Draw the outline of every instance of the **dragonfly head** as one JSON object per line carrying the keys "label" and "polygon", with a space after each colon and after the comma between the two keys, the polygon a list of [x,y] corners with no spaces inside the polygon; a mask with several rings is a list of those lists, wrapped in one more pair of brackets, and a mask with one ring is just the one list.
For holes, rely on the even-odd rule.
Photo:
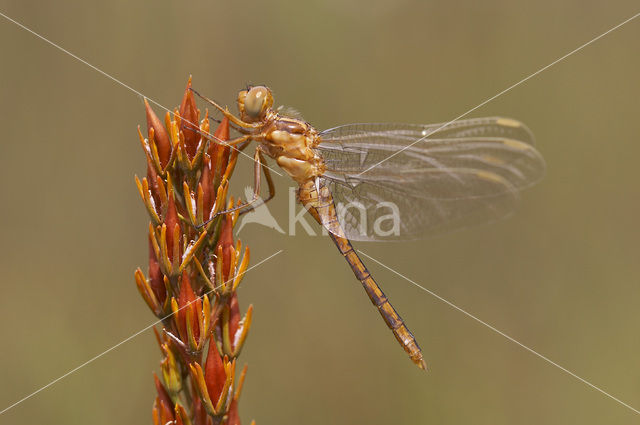
{"label": "dragonfly head", "polygon": [[264,86],[254,86],[244,90],[240,91],[238,95],[238,107],[240,114],[242,120],[246,122],[257,122],[264,119],[268,111],[273,105],[273,97],[270,89]]}

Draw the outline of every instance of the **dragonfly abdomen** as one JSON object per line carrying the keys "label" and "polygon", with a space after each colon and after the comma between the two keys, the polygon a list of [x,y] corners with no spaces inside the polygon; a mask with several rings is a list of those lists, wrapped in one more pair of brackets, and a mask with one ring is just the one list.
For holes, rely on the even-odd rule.
{"label": "dragonfly abdomen", "polygon": [[374,306],[376,307],[387,325],[391,330],[398,341],[414,363],[422,369],[426,369],[426,365],[423,359],[422,352],[415,338],[388,299],[353,248],[349,240],[330,233],[330,236],[343,256],[350,266],[355,276],[359,280]]}
{"label": "dragonfly abdomen", "polygon": [[354,249],[349,240],[342,236],[344,234],[338,220],[334,202],[327,187],[321,186],[318,194],[318,188],[312,180],[300,185],[298,193],[298,198],[320,225],[324,226],[340,252],[350,266],[356,277],[361,283],[371,301],[378,310],[383,319],[394,335],[397,340],[415,364],[422,369],[426,369],[421,350],[414,336],[409,330],[403,320],[391,304]]}

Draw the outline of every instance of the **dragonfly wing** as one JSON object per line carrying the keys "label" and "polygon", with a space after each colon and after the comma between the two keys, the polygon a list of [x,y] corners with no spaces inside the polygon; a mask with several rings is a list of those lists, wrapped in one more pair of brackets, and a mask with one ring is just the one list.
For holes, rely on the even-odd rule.
{"label": "dragonfly wing", "polygon": [[[449,169],[414,175],[415,180],[406,181],[406,176],[396,176],[390,175],[391,179],[375,181],[353,177],[347,181],[327,175],[322,177],[322,183],[330,189],[336,207],[337,215],[343,231],[341,235],[353,240],[367,241],[416,239],[428,235],[434,235],[500,219],[509,215],[514,209],[518,196],[517,190],[498,175],[476,170]],[[431,185],[439,190],[448,187],[459,194],[466,190],[476,193],[480,190],[485,193],[493,192],[495,195],[443,198],[432,196],[419,196],[414,189],[423,185]],[[403,177],[405,182],[397,183],[393,177]]]}
{"label": "dragonfly wing", "polygon": [[451,127],[440,128],[442,124],[422,125],[378,123],[364,124],[350,124],[321,132],[321,142],[318,148],[331,171],[348,175],[356,174],[373,176],[377,173],[386,174],[391,170],[421,170],[425,168],[466,168],[489,171],[501,176],[519,189],[532,185],[543,176],[545,167],[543,158],[533,146],[533,137],[527,127],[513,119],[499,118],[482,118],[454,122]]}
{"label": "dragonfly wing", "polygon": [[279,115],[285,117],[292,118],[304,121],[304,117],[300,111],[292,107],[288,106],[287,106],[282,105],[278,106],[277,111]]}
{"label": "dragonfly wing", "polygon": [[325,130],[320,134],[324,140],[361,140],[365,133],[380,133],[393,134],[397,136],[396,141],[391,143],[409,144],[424,137],[432,139],[445,138],[472,137],[501,137],[515,139],[531,145],[535,144],[533,135],[526,125],[514,119],[502,117],[486,117],[460,120],[449,123],[427,124],[381,123],[362,123],[348,124]]}
{"label": "dragonfly wing", "polygon": [[331,189],[345,235],[354,240],[414,239],[427,234],[437,234],[503,218],[509,215],[515,207],[519,190],[531,185],[540,179],[544,172],[544,161],[533,145],[533,137],[525,126],[513,120],[501,118],[484,118],[456,122],[457,127],[440,129],[438,124],[428,126],[399,124],[352,124],[321,132],[322,141],[318,148],[328,167],[323,182]]}

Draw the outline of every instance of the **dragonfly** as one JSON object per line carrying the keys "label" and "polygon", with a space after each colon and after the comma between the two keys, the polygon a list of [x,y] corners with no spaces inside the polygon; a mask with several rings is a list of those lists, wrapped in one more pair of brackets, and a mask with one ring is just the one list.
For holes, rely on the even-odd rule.
{"label": "dragonfly", "polygon": [[[256,141],[253,197],[239,206],[217,213],[222,214],[240,209],[245,212],[275,197],[275,188],[265,158],[270,157],[298,184],[297,199],[327,232],[395,337],[415,365],[427,370],[422,351],[414,336],[379,286],[352,245],[351,241],[408,240],[500,219],[512,214],[521,190],[536,183],[544,175],[545,164],[541,154],[536,150],[532,133],[524,124],[511,118],[495,117],[468,119],[442,124],[411,124],[369,123],[347,124],[319,132],[302,118],[273,108],[274,98],[269,87],[258,85],[240,91],[237,98],[238,116],[192,89],[199,96],[223,114],[240,136],[224,143],[244,147]],[[263,174],[267,183],[269,195],[263,199],[259,197]]]}

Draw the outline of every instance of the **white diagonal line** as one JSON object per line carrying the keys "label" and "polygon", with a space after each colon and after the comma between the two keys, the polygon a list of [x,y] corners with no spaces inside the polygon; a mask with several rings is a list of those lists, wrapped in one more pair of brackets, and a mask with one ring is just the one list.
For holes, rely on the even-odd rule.
{"label": "white diagonal line", "polygon": [[[234,279],[229,279],[229,280],[210,290],[177,310],[154,322],[104,351],[81,364],[28,395],[17,401],[0,411],[0,415],[4,414],[4,413],[46,389],[98,359],[134,338],[155,326],[191,304],[197,300],[209,294],[215,290],[232,281]],[[264,263],[284,251],[280,250],[250,267],[239,275],[242,275]]]}
{"label": "white diagonal line", "polygon": [[472,314],[461,308],[430,290],[422,286],[411,279],[405,276],[362,251],[358,250],[359,253],[402,278],[448,305],[490,329],[552,365],[558,368],[578,380],[599,392],[613,400],[637,414],[640,414],[639,410],[624,402],[595,385],[562,366],[503,332]]}
{"label": "white diagonal line", "polygon": [[[70,56],[111,80],[152,103],[164,110],[175,116],[175,112],[174,112],[153,99],[148,97],[137,90],[111,75],[57,44],[24,25],[1,12],[0,15],[4,18],[37,37],[52,46]],[[251,156],[238,149],[236,146],[230,145],[226,142],[207,132],[207,137],[215,140],[219,143],[232,148],[253,161],[256,160]],[[181,120],[193,126],[201,131],[198,125],[180,117]],[[263,165],[268,168],[277,175],[282,176],[282,174],[265,164]]]}
{"label": "white diagonal line", "polygon": [[640,16],[640,12],[639,12],[614,27],[585,43],[540,69],[505,89],[455,118],[420,138],[410,144],[395,152],[358,174],[359,176],[374,168],[407,149],[426,139],[431,135],[450,125],[460,119],[509,91],[539,74],[563,60],[593,43],[605,36],[621,27],[639,16]]}

